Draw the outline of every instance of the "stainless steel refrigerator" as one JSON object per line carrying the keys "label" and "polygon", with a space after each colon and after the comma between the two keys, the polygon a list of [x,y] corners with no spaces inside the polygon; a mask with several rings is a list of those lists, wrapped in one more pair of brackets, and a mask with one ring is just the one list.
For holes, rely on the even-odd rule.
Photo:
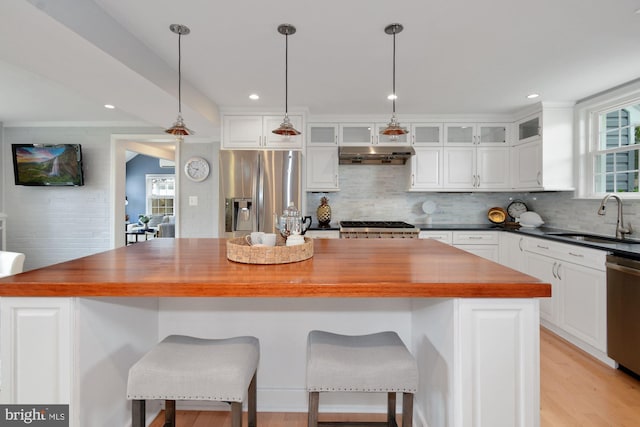
{"label": "stainless steel refrigerator", "polygon": [[301,168],[302,157],[300,151],[228,150],[220,150],[220,157],[220,231],[220,237],[236,237],[245,235],[253,231],[276,232],[274,218],[274,213],[280,216],[291,201],[301,210],[302,193]]}

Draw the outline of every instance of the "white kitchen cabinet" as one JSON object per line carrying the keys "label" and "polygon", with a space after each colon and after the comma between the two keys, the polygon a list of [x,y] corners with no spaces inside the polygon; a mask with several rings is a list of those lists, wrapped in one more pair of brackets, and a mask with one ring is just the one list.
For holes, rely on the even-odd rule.
{"label": "white kitchen cabinet", "polygon": [[72,302],[70,298],[26,298],[3,297],[0,301],[0,310],[1,316],[0,327],[2,369],[1,367],[2,386],[0,390],[0,401],[4,404],[69,404],[72,400],[72,376],[74,360],[71,342],[73,325]]}
{"label": "white kitchen cabinet", "polygon": [[[283,116],[241,115],[225,115],[223,118],[222,137],[222,149],[302,149],[304,145],[304,139],[303,134],[295,136],[285,136],[274,134],[272,131],[280,126],[283,120]],[[289,115],[290,121],[295,128],[299,130],[303,129],[303,115]]]}
{"label": "white kitchen cabinet", "polygon": [[409,141],[410,133],[403,135],[398,135],[396,139],[379,133],[388,126],[388,123],[376,123],[362,122],[360,123],[341,123],[339,126],[339,145],[344,146],[357,146],[376,145],[391,146],[395,145],[404,146],[408,145]]}
{"label": "white kitchen cabinet", "polygon": [[306,150],[305,160],[306,170],[306,191],[339,191],[338,172],[339,159],[338,156],[338,146],[308,146]]}
{"label": "white kitchen cabinet", "polygon": [[464,191],[475,190],[487,190],[506,189],[510,188],[509,161],[509,147],[484,147],[473,145],[466,147],[451,147],[445,146],[443,158],[444,163],[443,167],[444,171],[443,187],[447,189]]}
{"label": "white kitchen cabinet", "polygon": [[542,141],[538,139],[512,148],[512,184],[514,188],[537,188],[542,186]]}
{"label": "white kitchen cabinet", "polygon": [[516,233],[508,232],[501,232],[499,235],[499,262],[503,265],[521,272],[526,272],[526,257],[523,244],[525,237]]}
{"label": "white kitchen cabinet", "polygon": [[444,147],[444,168],[443,188],[460,191],[479,190],[490,190],[507,189],[511,187],[509,170],[510,166],[509,131],[510,127],[509,123],[447,123],[444,127],[445,136]]}
{"label": "white kitchen cabinet", "polygon": [[411,144],[415,146],[443,146],[443,123],[413,123],[411,126]]}
{"label": "white kitchen cabinet", "polygon": [[574,190],[573,175],[573,106],[564,105],[540,104],[535,111],[528,114],[516,121],[515,126],[518,135],[514,143],[512,156],[511,179],[513,189],[537,191],[541,190],[554,191]]}
{"label": "white kitchen cabinet", "polygon": [[307,146],[338,146],[338,139],[339,125],[336,123],[310,123],[307,127]]}
{"label": "white kitchen cabinet", "polygon": [[498,263],[499,258],[498,232],[494,231],[457,231],[453,231],[453,246]]}
{"label": "white kitchen cabinet", "polygon": [[344,146],[356,146],[371,145],[375,143],[373,134],[375,128],[374,123],[339,123],[339,145]]}
{"label": "white kitchen cabinet", "polygon": [[450,244],[458,248],[490,260],[497,262],[499,250],[498,232],[494,231],[479,231],[473,230],[467,231],[453,230],[455,231],[439,230],[421,230],[419,234],[419,238],[424,239],[431,239],[438,240],[444,243]]}
{"label": "white kitchen cabinet", "polygon": [[517,145],[529,142],[538,139],[542,136],[542,112],[540,111],[517,121],[515,124],[516,136],[513,144]]}
{"label": "white kitchen cabinet", "polygon": [[411,165],[411,171],[409,187],[409,191],[419,191],[439,189],[443,188],[443,149],[434,147],[414,146],[415,155],[411,157],[410,163]]}
{"label": "white kitchen cabinet", "polygon": [[606,355],[606,271],[605,264],[606,252],[576,245],[566,244],[535,238],[525,238],[524,245],[527,255],[527,273],[552,284],[552,297],[540,299],[540,314],[544,325],[587,352],[608,363]]}
{"label": "white kitchen cabinet", "polygon": [[419,233],[419,239],[430,239],[437,240],[450,245],[453,244],[453,232],[444,230],[421,230]]}
{"label": "white kitchen cabinet", "polygon": [[545,320],[554,325],[559,324],[558,303],[560,296],[560,285],[557,279],[556,270],[558,263],[555,259],[535,253],[527,253],[525,273],[533,276],[544,282],[550,283],[552,296],[549,298],[540,298],[540,315],[541,319]]}
{"label": "white kitchen cabinet", "polygon": [[509,131],[510,125],[507,123],[447,123],[444,128],[445,136],[445,145],[454,146],[482,145],[503,146],[505,147],[509,146]]}
{"label": "white kitchen cabinet", "polygon": [[561,327],[568,332],[600,350],[606,353],[606,272],[562,261],[557,270],[558,279],[562,282],[561,290],[562,294],[560,311],[561,315]]}

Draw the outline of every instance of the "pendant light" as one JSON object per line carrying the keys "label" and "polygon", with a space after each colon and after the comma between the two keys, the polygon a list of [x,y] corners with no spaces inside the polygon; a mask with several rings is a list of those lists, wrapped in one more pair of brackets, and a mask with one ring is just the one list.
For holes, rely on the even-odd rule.
{"label": "pendant light", "polygon": [[396,34],[400,33],[403,29],[403,25],[396,23],[387,26],[384,30],[386,34],[393,35],[393,91],[390,97],[392,100],[393,110],[391,119],[386,128],[379,132],[382,135],[388,135],[395,139],[400,135],[408,134],[408,132],[405,128],[401,127],[396,117],[395,110],[396,90],[395,85],[396,63]]}
{"label": "pendant light", "polygon": [[173,33],[178,34],[178,116],[175,122],[171,128],[165,130],[166,133],[175,135],[178,141],[182,141],[185,135],[186,136],[194,134],[192,130],[188,129],[184,123],[181,111],[181,36],[190,34],[190,30],[187,26],[178,24],[171,24],[169,28]]}
{"label": "pendant light", "polygon": [[278,26],[277,30],[280,34],[285,35],[285,113],[284,120],[278,128],[272,131],[275,134],[286,136],[292,136],[299,135],[302,133],[295,129],[291,123],[288,116],[288,36],[296,33],[296,29],[293,25],[287,24],[282,24]]}

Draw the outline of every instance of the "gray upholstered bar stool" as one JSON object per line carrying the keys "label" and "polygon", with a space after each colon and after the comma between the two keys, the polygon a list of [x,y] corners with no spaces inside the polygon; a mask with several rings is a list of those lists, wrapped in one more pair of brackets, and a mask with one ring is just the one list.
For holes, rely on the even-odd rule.
{"label": "gray upholstered bar stool", "polygon": [[[403,393],[403,406],[402,427],[411,427],[413,416],[413,398],[418,386],[418,374],[417,363],[397,334],[390,331],[367,335],[349,336],[320,331],[311,331],[308,336],[307,355],[307,389],[309,396],[308,426],[364,425],[398,427],[395,419],[396,411],[396,393]],[[370,423],[356,422],[318,422],[319,392],[386,392],[388,397],[387,421]]]}
{"label": "gray upholstered bar stool", "polygon": [[226,402],[231,405],[232,419],[232,427],[242,427],[242,406],[245,396],[248,395],[248,427],[256,427],[256,372],[259,359],[259,342],[257,338],[246,336],[223,339],[203,339],[179,335],[171,335],[164,339],[132,366],[129,371],[127,390],[127,398],[132,401],[132,427],[145,427],[145,400],[157,399],[166,401],[165,418],[165,427],[175,427],[175,400],[200,400]]}

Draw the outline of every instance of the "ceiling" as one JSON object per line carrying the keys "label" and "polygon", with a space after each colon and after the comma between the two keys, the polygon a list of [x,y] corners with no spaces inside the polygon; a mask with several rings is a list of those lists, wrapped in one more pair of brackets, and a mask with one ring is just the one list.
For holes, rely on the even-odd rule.
{"label": "ceiling", "polygon": [[[284,111],[284,37],[275,30],[281,22],[296,25],[297,33],[289,37],[289,111],[304,109],[311,115],[390,115],[391,103],[386,99],[392,84],[392,37],[384,33],[384,26],[398,21],[405,29],[397,37],[397,109],[399,117],[421,114],[508,114],[539,101],[572,102],[639,78],[640,0],[485,0],[481,2],[470,0],[327,0],[221,1],[198,0],[3,0],[0,4],[3,25],[0,29],[0,122],[9,127],[33,122],[56,123],[100,122],[136,124],[169,127],[177,114],[177,36],[168,30],[171,23],[188,25],[192,33],[182,38],[182,109],[186,124],[201,136],[218,135],[220,111],[242,109],[266,112]],[[532,91],[541,94],[537,101],[525,98]],[[249,101],[251,92],[261,95],[258,101]],[[104,103],[115,104],[116,110],[103,109]]]}

